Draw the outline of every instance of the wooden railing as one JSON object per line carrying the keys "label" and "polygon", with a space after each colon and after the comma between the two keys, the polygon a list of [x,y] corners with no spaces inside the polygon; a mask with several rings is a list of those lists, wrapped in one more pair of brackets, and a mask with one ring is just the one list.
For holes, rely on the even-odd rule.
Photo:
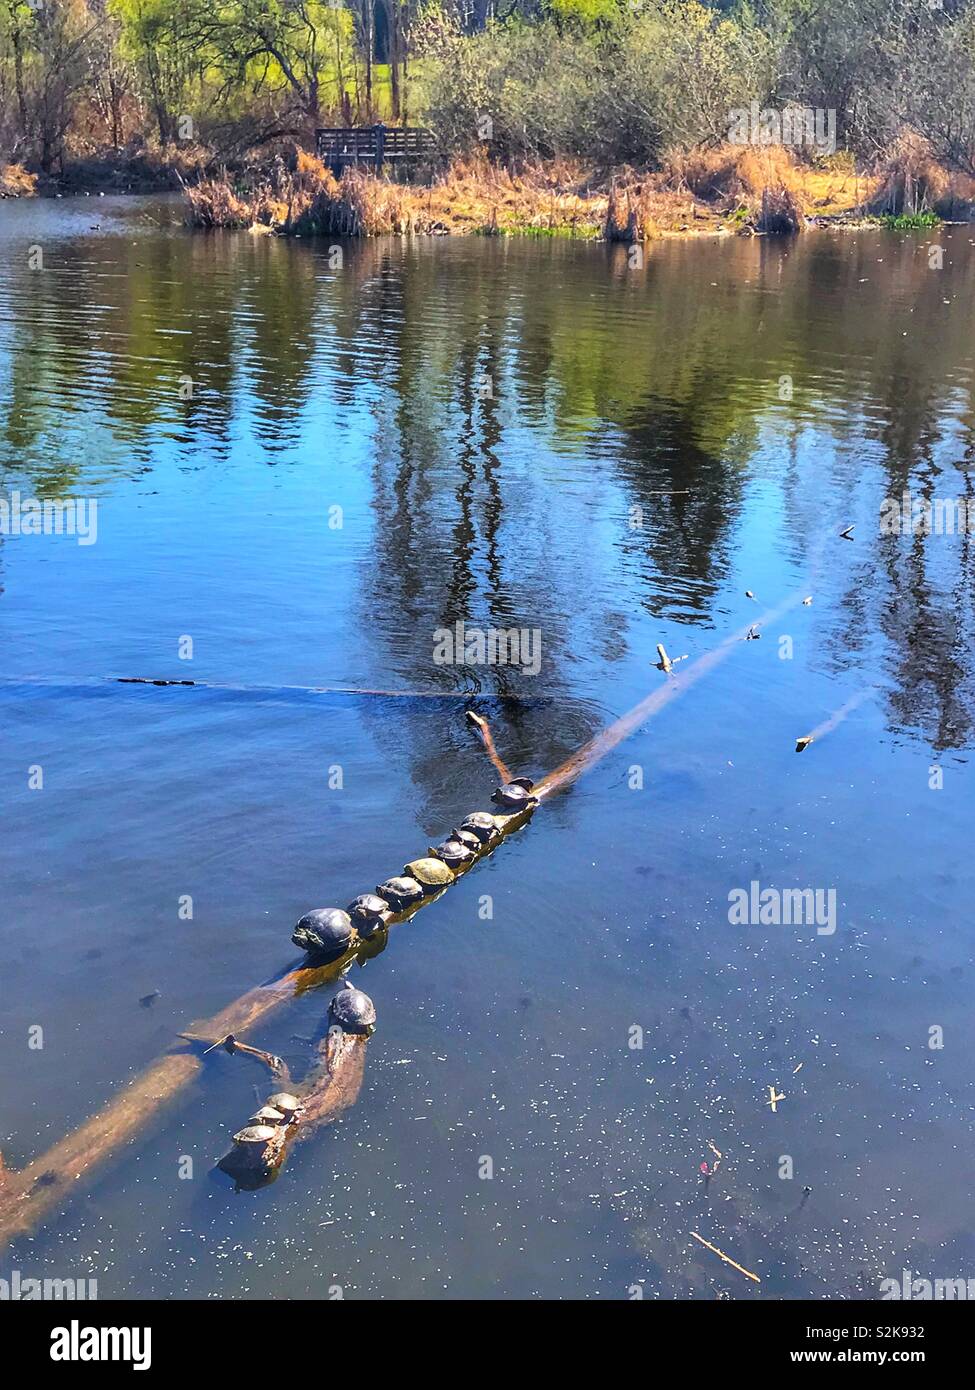
{"label": "wooden railing", "polygon": [[437,148],[431,131],[414,127],[388,127],[382,124],[364,127],[332,128],[320,128],[316,131],[318,156],[324,162],[334,167],[343,167],[350,164],[368,164],[378,169],[386,162],[420,161],[431,157]]}

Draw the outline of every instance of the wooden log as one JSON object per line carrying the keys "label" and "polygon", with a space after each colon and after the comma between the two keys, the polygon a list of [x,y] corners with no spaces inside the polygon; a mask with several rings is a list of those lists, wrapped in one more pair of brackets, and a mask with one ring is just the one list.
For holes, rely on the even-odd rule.
{"label": "wooden log", "polygon": [[[90,1119],[19,1171],[6,1170],[6,1179],[0,1188],[0,1250],[12,1239],[33,1229],[66,1200],[75,1186],[89,1179],[125,1145],[132,1142],[195,1078],[202,1069],[202,1059],[187,1043],[158,1058]],[[324,966],[293,965],[278,978],[249,991],[214,1016],[193,1026],[191,1035],[208,1043],[246,1032],[295,997],[336,979],[358,953],[365,959],[386,948],[385,933],[376,932],[341,958]],[[738,631],[686,668],[679,678],[656,690],[580,749],[532,789],[539,801],[570,785],[667,704],[728,658],[748,629]],[[537,806],[533,801],[524,811],[496,815],[502,839],[528,822]],[[761,622],[771,623],[801,601],[799,594],[763,615]],[[387,916],[387,924],[408,919],[442,895],[424,899],[407,913]],[[484,856],[479,855],[457,872],[458,879]]]}
{"label": "wooden log", "polygon": [[[324,965],[301,964],[288,968],[280,977],[252,989],[212,1017],[191,1025],[180,1042],[136,1077],[92,1117],[21,1170],[5,1170],[5,1180],[0,1187],[0,1249],[17,1237],[30,1232],[66,1201],[76,1186],[91,1179],[105,1163],[139,1136],[196,1079],[203,1067],[202,1053],[193,1044],[224,1042],[228,1034],[238,1035],[258,1025],[290,1001],[310,991],[335,982],[356,958],[366,959],[384,950],[389,936],[383,930],[358,943],[343,956]],[[532,805],[524,811],[498,815],[500,838],[458,871],[458,879],[507,836],[527,823],[536,806]],[[383,914],[387,927],[409,920],[443,894],[422,899],[407,912]]]}
{"label": "wooden log", "polygon": [[[650,693],[646,698],[582,747],[557,769],[534,786],[534,793],[541,801],[570,784],[583,773],[589,770],[650,718],[726,660],[735,650],[753,625],[749,624],[723,640],[716,648],[700,657],[682,670],[679,676]],[[765,624],[774,622],[801,602],[801,595],[797,594],[762,615],[758,622]]]}

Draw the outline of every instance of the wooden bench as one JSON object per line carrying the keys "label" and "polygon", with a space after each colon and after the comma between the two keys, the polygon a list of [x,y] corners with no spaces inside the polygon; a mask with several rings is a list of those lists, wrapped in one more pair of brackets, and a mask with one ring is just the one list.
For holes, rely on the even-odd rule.
{"label": "wooden bench", "polygon": [[415,127],[388,127],[382,124],[372,126],[339,128],[320,128],[316,130],[318,158],[338,171],[349,165],[367,164],[378,170],[387,162],[416,162],[431,158],[437,149],[432,131]]}

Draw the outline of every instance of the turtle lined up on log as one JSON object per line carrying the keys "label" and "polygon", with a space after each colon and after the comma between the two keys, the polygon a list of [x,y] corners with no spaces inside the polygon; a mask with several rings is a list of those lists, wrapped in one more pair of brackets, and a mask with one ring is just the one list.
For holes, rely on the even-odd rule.
{"label": "turtle lined up on log", "polygon": [[293,1139],[306,1136],[350,1107],[357,1099],[364,1072],[364,1046],[375,1029],[376,1011],[371,998],[345,981],[332,1000],[328,1012],[328,1032],[318,1047],[319,1061],[309,1072],[298,1094],[279,1092],[272,1094],[244,1128],[233,1134],[233,1147],[216,1165],[236,1182],[238,1190],[256,1190],[277,1177]]}

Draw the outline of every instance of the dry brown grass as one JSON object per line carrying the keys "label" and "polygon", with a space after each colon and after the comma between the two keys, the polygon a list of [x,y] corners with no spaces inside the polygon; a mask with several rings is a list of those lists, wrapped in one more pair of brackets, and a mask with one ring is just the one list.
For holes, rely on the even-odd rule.
{"label": "dry brown grass", "polygon": [[782,145],[744,146],[726,144],[712,148],[701,148],[669,155],[664,173],[674,187],[687,190],[700,199],[719,206],[729,213],[736,213],[743,223],[770,234],[788,234],[802,230],[811,204],[807,169],[798,163],[790,150]]}
{"label": "dry brown grass", "polygon": [[356,169],[348,169],[339,180],[314,157],[299,151],[291,171],[281,165],[238,188],[225,175],[187,188],[192,222],[197,226],[234,228],[261,224],[284,231],[354,236],[378,234],[555,232],[597,236],[605,216],[606,194],[589,193],[582,168],[571,164],[554,164],[513,173],[481,159],[456,160],[441,178],[430,185],[403,184]]}
{"label": "dry brown grass", "polygon": [[0,197],[6,198],[32,196],[36,193],[37,176],[25,170],[21,165],[15,164],[0,165]]}
{"label": "dry brown grass", "polygon": [[850,159],[840,155],[811,164],[799,163],[786,147],[721,146],[671,156],[662,172],[649,174],[623,168],[606,184],[579,162],[564,160],[512,169],[493,164],[483,156],[455,160],[436,181],[421,185],[395,182],[360,169],[348,169],[339,180],[317,158],[299,150],[287,166],[283,160],[231,182],[226,175],[188,188],[192,222],[205,227],[257,227],[303,235],[460,234],[565,236],[640,243],[660,236],[749,229],[787,235],[802,229],[810,215],[835,216],[859,209],[878,182],[858,175]]}
{"label": "dry brown grass", "polygon": [[878,170],[878,183],[869,204],[869,210],[876,214],[893,216],[912,215],[934,211],[951,193],[951,177],[934,157],[929,145],[913,131],[904,131],[890,147]]}

